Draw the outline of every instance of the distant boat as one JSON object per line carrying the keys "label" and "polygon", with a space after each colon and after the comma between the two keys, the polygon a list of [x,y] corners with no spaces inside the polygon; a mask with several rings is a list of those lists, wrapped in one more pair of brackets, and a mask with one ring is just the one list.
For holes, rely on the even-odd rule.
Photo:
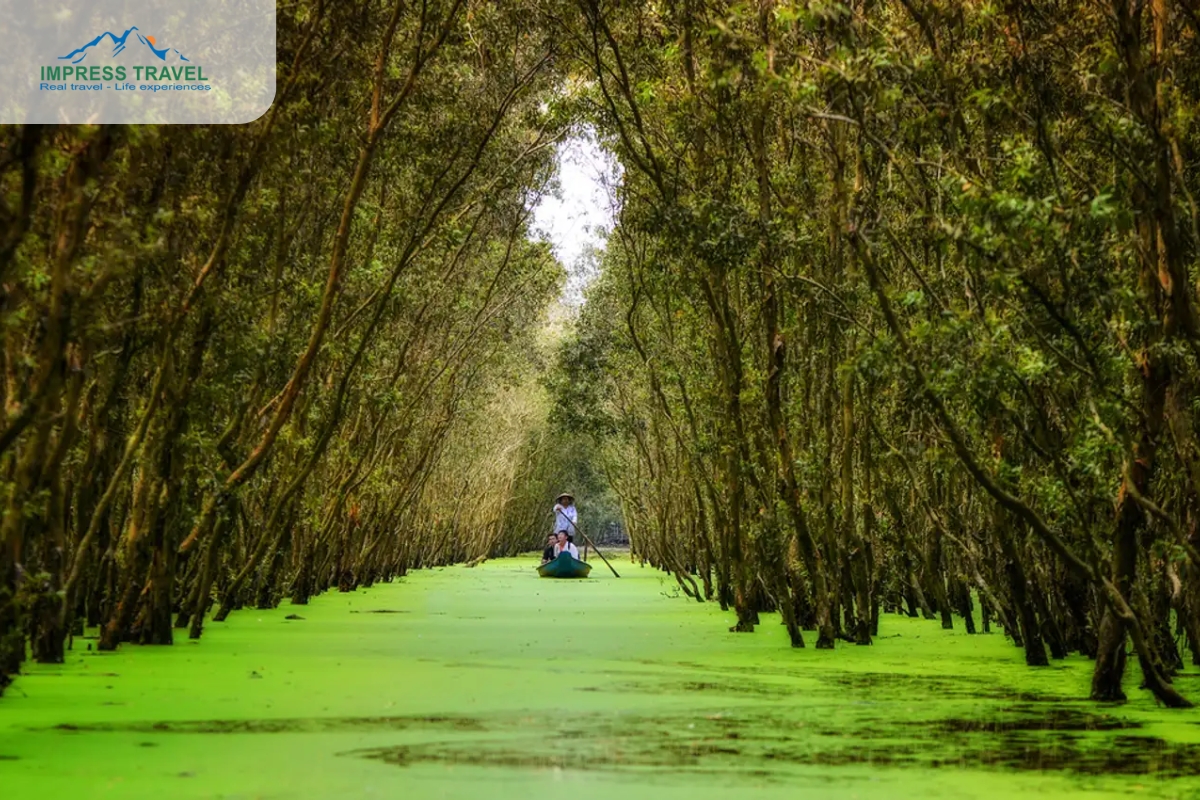
{"label": "distant boat", "polygon": [[538,572],[540,577],[559,578],[586,578],[591,570],[591,565],[576,559],[567,552],[562,552],[555,559],[539,567]]}

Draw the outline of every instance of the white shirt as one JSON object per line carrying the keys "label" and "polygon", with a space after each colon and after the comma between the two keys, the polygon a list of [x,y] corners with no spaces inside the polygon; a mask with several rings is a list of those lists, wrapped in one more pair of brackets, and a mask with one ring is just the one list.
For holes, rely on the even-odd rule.
{"label": "white shirt", "polygon": [[578,517],[578,513],[576,508],[573,504],[565,507],[556,506],[555,527],[554,532],[564,531],[574,535],[575,532],[574,522],[576,524]]}
{"label": "white shirt", "polygon": [[574,559],[579,560],[579,553],[577,547],[572,542],[568,542],[561,546],[557,544],[555,546],[555,555],[556,557],[563,552],[568,552]]}

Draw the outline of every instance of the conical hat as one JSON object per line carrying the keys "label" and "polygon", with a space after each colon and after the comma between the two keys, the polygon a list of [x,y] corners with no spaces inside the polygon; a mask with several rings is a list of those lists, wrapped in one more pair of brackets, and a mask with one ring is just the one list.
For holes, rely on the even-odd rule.
{"label": "conical hat", "polygon": [[564,498],[574,502],[574,497],[570,492],[565,492],[556,497],[556,503],[561,503]]}

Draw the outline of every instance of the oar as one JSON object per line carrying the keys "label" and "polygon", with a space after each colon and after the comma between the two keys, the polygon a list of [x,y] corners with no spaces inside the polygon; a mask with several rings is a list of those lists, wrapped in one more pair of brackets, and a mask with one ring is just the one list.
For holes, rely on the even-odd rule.
{"label": "oar", "polygon": [[564,514],[564,519],[581,535],[613,573],[615,577],[619,578],[619,575],[592,540],[568,517]]}

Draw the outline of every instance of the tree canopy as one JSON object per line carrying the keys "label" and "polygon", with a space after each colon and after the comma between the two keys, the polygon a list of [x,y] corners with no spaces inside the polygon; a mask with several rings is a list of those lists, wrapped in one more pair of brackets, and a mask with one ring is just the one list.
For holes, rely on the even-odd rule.
{"label": "tree canopy", "polygon": [[[744,633],[778,611],[794,645],[870,644],[888,611],[1006,632],[1033,667],[1078,651],[1095,659],[1093,699],[1122,700],[1129,640],[1146,688],[1168,706],[1191,705],[1170,682],[1187,653],[1200,660],[1200,323],[1199,319],[1200,14],[1178,0],[798,0],[720,0],[302,1],[278,10],[278,96],[265,116],[242,127],[11,126],[0,130],[0,274],[4,416],[0,430],[0,688],[27,657],[55,663],[74,632],[98,625],[101,648],[201,636],[206,618],[398,577],[410,569],[521,551],[545,533],[546,501],[572,481],[587,483],[600,521],[620,517],[638,558],[670,572],[688,596],[732,609]],[[584,305],[559,337],[546,333],[565,270],[531,233],[531,211],[553,182],[556,147],[586,128],[620,161],[619,210]]]}

